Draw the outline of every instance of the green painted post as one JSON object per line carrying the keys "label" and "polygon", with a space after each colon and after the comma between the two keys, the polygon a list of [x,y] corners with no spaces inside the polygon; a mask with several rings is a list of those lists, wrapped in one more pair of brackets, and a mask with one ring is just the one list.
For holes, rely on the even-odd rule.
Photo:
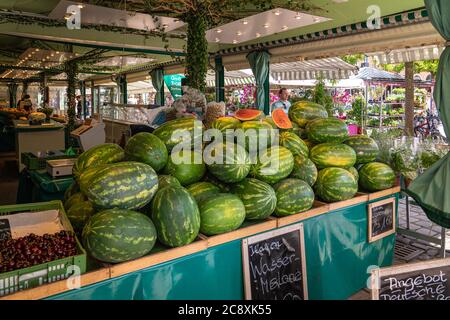
{"label": "green painted post", "polygon": [[82,104],[83,116],[85,120],[87,117],[87,113],[86,96],[86,86],[85,81],[80,81],[80,86],[81,98]]}
{"label": "green painted post", "polygon": [[225,74],[223,62],[221,56],[216,56],[215,59],[215,76],[216,96],[216,102],[226,101],[225,100],[225,84],[224,82],[225,78]]}
{"label": "green painted post", "polygon": [[95,93],[94,81],[92,80],[90,85],[91,91],[91,97],[90,101],[91,107],[91,114],[94,114],[95,113],[95,109],[94,106],[95,102],[94,91]]}
{"label": "green painted post", "polygon": [[121,84],[120,89],[120,95],[121,99],[120,103],[125,104],[127,104],[128,99],[127,86],[127,81],[126,76],[121,76],[120,81]]}

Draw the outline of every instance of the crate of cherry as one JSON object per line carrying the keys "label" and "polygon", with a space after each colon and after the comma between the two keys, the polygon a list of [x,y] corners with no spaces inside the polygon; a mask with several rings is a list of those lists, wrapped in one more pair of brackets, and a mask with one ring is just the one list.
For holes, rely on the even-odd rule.
{"label": "crate of cherry", "polygon": [[51,202],[15,205],[9,206],[0,206],[0,296],[35,287],[60,280],[66,279],[72,276],[83,274],[86,270],[86,253],[74,232],[69,220],[66,215],[61,201],[51,201]]}

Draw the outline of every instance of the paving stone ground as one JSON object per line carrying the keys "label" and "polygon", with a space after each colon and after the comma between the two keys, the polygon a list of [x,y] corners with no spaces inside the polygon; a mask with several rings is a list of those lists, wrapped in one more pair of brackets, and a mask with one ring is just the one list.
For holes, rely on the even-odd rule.
{"label": "paving stone ground", "polygon": [[[396,241],[416,249],[422,250],[422,253],[413,259],[406,261],[400,257],[396,256],[394,258],[394,265],[397,265],[441,258],[441,249],[440,245],[413,237],[397,234]],[[410,221],[409,230],[416,232],[423,235],[433,237],[439,240],[441,239],[442,228],[429,220],[423,210],[413,202],[410,197]],[[398,212],[399,220],[398,228],[407,229],[406,208],[406,199],[404,198],[399,201],[399,208]],[[364,289],[348,299],[351,300],[371,300],[370,292],[368,289]],[[446,230],[446,256],[450,258],[450,230]]]}

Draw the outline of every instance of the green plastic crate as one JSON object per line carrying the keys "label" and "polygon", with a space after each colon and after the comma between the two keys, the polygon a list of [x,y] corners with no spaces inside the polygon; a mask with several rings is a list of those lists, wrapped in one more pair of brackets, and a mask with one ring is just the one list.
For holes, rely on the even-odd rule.
{"label": "green plastic crate", "polygon": [[[15,270],[10,272],[0,273],[0,296],[8,295],[15,292],[32,288],[48,283],[50,283],[70,277],[73,273],[67,269],[71,266],[78,266],[81,275],[86,272],[86,252],[76,236],[78,255],[57,260],[50,262],[37,265],[27,268]],[[0,216],[10,214],[28,212],[59,209],[61,222],[64,228],[69,231],[73,231],[72,225],[66,215],[61,201],[52,201],[48,202],[14,205],[4,206],[0,206]]]}
{"label": "green plastic crate", "polygon": [[[46,161],[49,160],[66,159],[73,158],[77,158],[79,154],[75,155],[67,155],[51,156],[39,158],[32,153],[26,152],[21,154],[21,163],[25,165],[26,166],[28,170],[41,170],[46,168]],[[65,150],[61,150],[62,153]]]}

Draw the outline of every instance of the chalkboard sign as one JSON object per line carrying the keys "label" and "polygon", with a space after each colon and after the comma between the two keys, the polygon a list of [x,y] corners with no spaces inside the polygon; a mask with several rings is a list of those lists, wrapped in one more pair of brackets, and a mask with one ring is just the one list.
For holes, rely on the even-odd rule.
{"label": "chalkboard sign", "polygon": [[388,268],[372,270],[371,282],[372,288],[372,300],[387,300],[391,301],[406,300],[450,300],[450,258],[444,259],[434,260]]}
{"label": "chalkboard sign", "polygon": [[297,224],[258,235],[242,240],[242,246],[244,279],[245,295],[247,300],[308,300],[307,288],[306,265],[303,231],[303,224]]}
{"label": "chalkboard sign", "polygon": [[396,211],[396,198],[391,198],[377,202],[368,205],[368,238],[369,243],[379,240],[396,232],[396,227],[395,223]]}
{"label": "chalkboard sign", "polygon": [[8,219],[0,219],[0,241],[11,239],[11,231],[9,221]]}

